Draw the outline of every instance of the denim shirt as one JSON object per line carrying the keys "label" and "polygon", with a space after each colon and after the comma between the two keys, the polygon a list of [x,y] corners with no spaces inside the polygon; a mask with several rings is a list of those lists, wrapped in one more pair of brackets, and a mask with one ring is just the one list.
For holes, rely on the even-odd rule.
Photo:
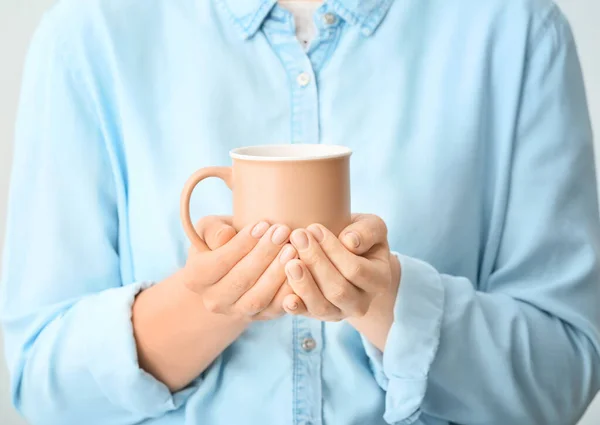
{"label": "denim shirt", "polygon": [[[599,387],[600,309],[599,265],[600,237],[590,123],[578,58],[569,26],[555,5],[545,0],[327,0],[315,15],[318,34],[307,53],[296,39],[292,15],[269,0],[62,0],[46,15],[32,42],[26,66],[17,130],[2,281],[2,313],[14,403],[33,425],[264,425],[349,425],[410,424],[565,425],[577,419]],[[390,247],[400,255],[402,275],[393,324],[383,354],[345,322],[327,323],[299,316],[252,324],[206,371],[183,390],[174,394],[138,366],[130,309],[137,292],[183,267],[189,246],[178,217],[178,198],[185,180],[196,168],[228,164],[231,147],[275,143],[345,144],[354,150],[351,166],[353,212],[376,213],[388,223]],[[221,182],[207,181],[193,196],[192,217],[231,213],[231,194]]]}

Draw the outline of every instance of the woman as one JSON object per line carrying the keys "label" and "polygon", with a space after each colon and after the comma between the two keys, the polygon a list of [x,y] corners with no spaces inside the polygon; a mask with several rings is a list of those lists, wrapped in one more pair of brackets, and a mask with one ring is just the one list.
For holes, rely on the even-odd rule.
{"label": "woman", "polygon": [[[228,424],[528,424],[575,424],[599,387],[600,314],[597,308],[600,242],[591,132],[581,74],[570,28],[555,5],[545,0],[335,0],[299,6],[314,18],[314,32],[295,6],[268,0],[63,0],[46,16],[33,41],[26,68],[17,132],[3,275],[3,317],[15,405],[32,424]],[[189,251],[178,217],[178,195],[189,173],[202,166],[228,163],[227,153],[232,147],[283,142],[344,144],[352,148],[353,211],[366,212],[338,236],[317,225],[293,231],[276,223],[258,223],[236,234],[228,223],[229,193],[212,181],[203,185],[192,206],[207,249]]]}

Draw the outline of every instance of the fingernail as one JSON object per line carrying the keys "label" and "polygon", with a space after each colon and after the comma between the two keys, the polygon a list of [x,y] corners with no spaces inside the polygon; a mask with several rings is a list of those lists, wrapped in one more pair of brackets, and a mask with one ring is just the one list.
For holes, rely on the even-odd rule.
{"label": "fingernail", "polygon": [[320,243],[324,240],[324,234],[319,225],[310,225],[307,229],[313,236],[319,244]]}
{"label": "fingernail", "polygon": [[271,239],[274,244],[279,245],[283,244],[288,238],[290,233],[290,229],[286,226],[278,226],[276,230],[274,231]]}
{"label": "fingernail", "polygon": [[286,306],[287,309],[291,311],[293,311],[297,310],[299,306],[297,302],[293,301],[295,302],[288,303]]}
{"label": "fingernail", "polygon": [[298,264],[293,264],[289,266],[288,265],[287,270],[288,272],[290,277],[294,280],[299,280],[301,279],[303,275],[303,271],[302,267]]}
{"label": "fingernail", "polygon": [[251,233],[252,236],[257,239],[262,237],[266,232],[269,228],[269,224],[265,222],[259,222],[253,229]]}
{"label": "fingernail", "polygon": [[283,249],[283,250],[280,256],[280,263],[285,264],[296,257],[296,253],[295,249],[292,246],[288,245]]}
{"label": "fingernail", "polygon": [[297,230],[293,232],[292,237],[292,242],[296,247],[297,248],[301,250],[308,248],[309,242],[306,232],[302,230]]}
{"label": "fingernail", "polygon": [[358,248],[360,244],[360,239],[358,235],[354,232],[348,232],[343,238],[343,242],[344,242],[346,246],[353,248]]}

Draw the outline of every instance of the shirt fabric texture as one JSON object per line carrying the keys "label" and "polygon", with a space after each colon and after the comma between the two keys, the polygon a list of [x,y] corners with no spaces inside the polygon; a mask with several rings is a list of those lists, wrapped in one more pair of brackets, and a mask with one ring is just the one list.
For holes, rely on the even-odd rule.
{"label": "shirt fabric texture", "polygon": [[[271,0],[62,0],[45,16],[33,40],[26,65],[17,125],[2,278],[1,306],[14,403],[33,425],[265,425],[355,425],[406,424],[567,425],[575,422],[599,388],[600,308],[599,266],[600,238],[591,130],[579,62],[571,31],[560,10],[547,0],[329,0],[316,10],[317,35],[306,52],[296,38],[293,15]],[[179,220],[179,194],[190,173],[203,166],[229,164],[228,151],[238,146],[287,143],[343,144],[351,148],[352,211],[378,214],[388,223],[390,248],[400,253],[402,276],[393,325],[383,354],[372,346],[345,322],[325,323],[300,316],[253,324],[191,386],[175,394],[138,367],[130,310],[136,293],[183,267],[189,245]],[[231,194],[220,181],[203,181],[192,198],[192,218],[231,212]]]}

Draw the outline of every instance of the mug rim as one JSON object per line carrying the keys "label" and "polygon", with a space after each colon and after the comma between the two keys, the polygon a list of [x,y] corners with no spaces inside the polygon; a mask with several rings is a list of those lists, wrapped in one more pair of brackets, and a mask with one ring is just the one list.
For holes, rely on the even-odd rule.
{"label": "mug rim", "polygon": [[[252,161],[269,161],[273,162],[292,161],[304,161],[332,159],[347,157],[352,156],[352,150],[346,146],[340,145],[312,144],[297,144],[292,143],[288,144],[256,145],[251,146],[239,147],[231,150],[229,154],[232,159]],[[312,148],[323,149],[323,154],[315,153],[299,156],[286,156],[260,155],[248,153],[244,153],[244,151],[287,148],[291,146],[306,148]],[[326,149],[321,148],[326,146]]]}

